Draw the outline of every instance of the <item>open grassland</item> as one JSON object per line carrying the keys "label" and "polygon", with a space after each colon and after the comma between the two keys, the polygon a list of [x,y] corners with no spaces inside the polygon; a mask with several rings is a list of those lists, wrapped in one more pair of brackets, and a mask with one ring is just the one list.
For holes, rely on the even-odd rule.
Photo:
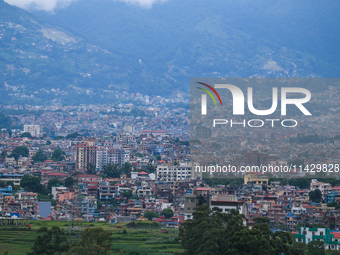
{"label": "open grassland", "polygon": [[[71,223],[64,221],[60,222],[52,221],[30,221],[31,226],[31,230],[27,231],[27,227],[19,226],[0,226],[0,255],[7,250],[11,254],[26,254],[30,249],[38,235],[37,230],[41,227],[51,228],[53,226],[58,226],[69,230],[72,237],[77,238],[79,237],[83,228],[90,228],[101,227],[105,230],[111,231],[114,238],[112,248],[112,254],[138,254],[142,255],[153,254],[157,255],[164,254],[170,254],[183,251],[180,244],[179,244],[174,240],[178,233],[178,229],[167,229],[168,233],[162,233],[160,227],[153,227],[149,225],[152,222],[146,221],[142,222],[137,226],[132,229],[125,223],[112,224],[104,223],[95,223],[73,222],[73,227],[71,230]],[[121,228],[117,228],[117,226],[121,226]]]}

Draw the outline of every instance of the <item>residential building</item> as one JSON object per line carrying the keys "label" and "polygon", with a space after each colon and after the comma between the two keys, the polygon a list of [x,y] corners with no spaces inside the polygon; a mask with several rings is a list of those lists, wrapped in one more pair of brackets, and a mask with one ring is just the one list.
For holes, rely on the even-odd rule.
{"label": "residential building", "polygon": [[177,166],[171,165],[158,165],[156,175],[157,173],[157,178],[159,181],[170,182],[179,181],[183,181],[192,179],[193,174],[192,171],[193,171],[190,163],[180,163],[180,165],[175,165]]}
{"label": "residential building", "polygon": [[10,181],[14,183],[14,185],[20,186],[20,182],[23,176],[23,174],[6,174],[0,173],[0,181],[4,181],[6,182]]}
{"label": "residential building", "polygon": [[298,231],[294,236],[297,242],[302,242],[306,244],[307,244],[312,241],[320,241],[324,242],[324,245],[325,249],[336,250],[340,250],[340,233],[336,232],[331,232],[329,228],[316,228],[300,227]]}
{"label": "residential building", "polygon": [[125,151],[121,148],[120,144],[115,144],[111,146],[103,146],[99,147],[96,153],[96,170],[97,168],[100,172],[101,171],[103,166],[109,164],[117,164],[121,167],[125,162],[126,156]]}
{"label": "residential building", "polygon": [[40,125],[24,125],[24,130],[22,131],[30,133],[32,137],[39,137],[40,135]]}
{"label": "residential building", "polygon": [[332,185],[328,183],[324,183],[320,182],[316,179],[312,179],[310,185],[310,191],[315,191],[313,190],[319,189],[321,191],[323,198],[330,192],[332,191]]}
{"label": "residential building", "polygon": [[88,164],[93,164],[91,165],[96,166],[96,158],[97,146],[94,146],[92,142],[87,142],[89,143],[79,143],[75,144],[75,158],[76,170],[86,170]]}

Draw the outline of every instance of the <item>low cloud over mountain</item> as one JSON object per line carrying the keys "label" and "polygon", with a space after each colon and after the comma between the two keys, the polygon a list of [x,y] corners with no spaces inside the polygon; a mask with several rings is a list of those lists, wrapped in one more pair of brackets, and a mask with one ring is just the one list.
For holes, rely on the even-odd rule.
{"label": "low cloud over mountain", "polygon": [[[17,6],[24,9],[34,9],[48,11],[52,11],[57,7],[61,8],[66,7],[72,2],[77,1],[82,1],[80,0],[5,0],[5,2],[9,3],[9,4]],[[120,0],[118,1],[123,1],[129,3],[135,4],[139,4],[140,6],[148,8],[152,6],[152,4],[156,3],[157,2],[163,2],[167,0]]]}

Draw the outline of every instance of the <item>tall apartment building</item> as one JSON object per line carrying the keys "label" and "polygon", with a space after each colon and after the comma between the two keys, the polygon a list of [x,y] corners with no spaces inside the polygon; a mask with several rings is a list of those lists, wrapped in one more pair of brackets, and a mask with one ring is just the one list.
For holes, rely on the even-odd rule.
{"label": "tall apartment building", "polygon": [[26,132],[30,133],[32,137],[39,137],[40,135],[40,125],[24,125],[24,132]]}
{"label": "tall apartment building", "polygon": [[98,149],[96,153],[96,169],[97,169],[101,171],[103,166],[107,164],[117,164],[121,167],[126,161],[126,157],[124,149],[122,149],[120,144],[114,143],[115,144],[111,143],[112,144],[104,144],[104,146],[102,146],[98,147]]}
{"label": "tall apartment building", "polygon": [[92,165],[96,166],[96,153],[98,148],[92,143],[84,142],[86,143],[81,143],[75,144],[75,150],[76,148],[75,157],[76,170],[86,170],[87,166],[87,165],[91,163]]}
{"label": "tall apartment building", "polygon": [[189,180],[193,178],[192,168],[190,163],[179,163],[181,164],[176,166],[170,165],[158,165],[157,168],[157,179],[165,182],[169,182],[180,181]]}

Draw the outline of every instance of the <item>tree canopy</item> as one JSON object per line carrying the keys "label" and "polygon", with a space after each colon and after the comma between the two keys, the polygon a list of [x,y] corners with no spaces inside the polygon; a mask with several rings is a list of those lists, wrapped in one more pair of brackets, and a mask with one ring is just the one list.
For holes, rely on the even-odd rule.
{"label": "tree canopy", "polygon": [[58,148],[54,150],[52,154],[52,160],[55,161],[61,161],[65,159],[64,155],[66,155],[66,153],[59,148]]}
{"label": "tree canopy", "polygon": [[16,161],[17,160],[18,160],[20,156],[24,157],[28,157],[29,155],[29,151],[28,147],[24,146],[19,146],[14,149],[9,157],[14,157]]}
{"label": "tree canopy", "polygon": [[152,211],[147,211],[145,212],[143,217],[146,218],[151,221],[153,218],[159,218],[159,216],[156,212]]}
{"label": "tree canopy", "polygon": [[52,228],[48,229],[45,227],[41,227],[38,231],[38,233],[42,233],[42,235],[39,235],[36,239],[34,244],[31,249],[33,251],[26,253],[29,255],[33,255],[56,254],[61,254],[61,253],[69,251],[70,246],[68,240],[68,234],[62,229],[57,226],[53,226]]}
{"label": "tree canopy", "polygon": [[305,244],[298,244],[294,242],[293,234],[286,232],[278,231],[271,235],[268,224],[264,223],[257,224],[250,229],[243,225],[244,215],[239,214],[237,210],[231,210],[230,213],[222,213],[220,208],[215,208],[212,210],[207,206],[202,206],[198,206],[193,214],[193,219],[190,219],[183,223],[178,238],[185,250],[185,254],[215,254],[238,255],[250,254],[255,255],[289,254],[294,255],[302,254],[301,250],[306,251]]}
{"label": "tree canopy", "polygon": [[47,157],[41,149],[39,150],[38,150],[34,156],[32,158],[34,162],[44,162],[47,158]]}
{"label": "tree canopy", "polygon": [[173,218],[174,212],[171,210],[173,209],[166,208],[168,209],[164,209],[160,214],[161,216],[165,216],[165,218],[170,219],[172,216]]}
{"label": "tree canopy", "polygon": [[46,193],[46,189],[45,188],[40,182],[40,178],[38,177],[33,177],[28,175],[24,175],[21,180],[20,185],[23,188],[27,191],[31,192],[42,193]]}
{"label": "tree canopy", "polygon": [[309,200],[313,202],[320,203],[322,200],[322,194],[320,190],[319,189],[315,189],[317,190],[311,191],[309,193]]}
{"label": "tree canopy", "polygon": [[96,228],[92,229],[86,228],[83,233],[81,237],[80,241],[76,241],[72,244],[70,252],[72,254],[82,255],[85,254],[92,255],[107,254],[111,254],[110,251],[112,244],[112,240],[114,239],[110,236],[113,234],[109,231],[106,231],[101,228]]}
{"label": "tree canopy", "polygon": [[108,177],[115,178],[119,178],[121,173],[121,172],[119,168],[118,164],[111,164],[113,163],[105,165],[103,167],[103,174]]}
{"label": "tree canopy", "polygon": [[71,177],[67,177],[64,181],[65,188],[66,187],[72,187],[74,183],[74,179]]}

